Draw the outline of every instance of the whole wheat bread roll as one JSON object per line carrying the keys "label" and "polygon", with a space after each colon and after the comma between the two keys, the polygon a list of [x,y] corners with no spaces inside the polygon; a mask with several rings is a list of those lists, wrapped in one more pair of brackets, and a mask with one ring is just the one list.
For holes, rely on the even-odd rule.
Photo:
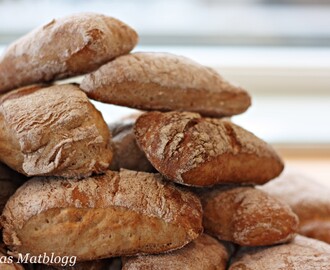
{"label": "whole wheat bread roll", "polygon": [[279,175],[283,169],[283,163],[272,147],[251,133],[228,121],[218,119],[202,118],[199,114],[186,112],[149,112],[139,117],[135,125],[135,133],[138,144],[146,154],[147,158],[157,170],[168,178],[181,184],[197,186],[207,186],[224,183],[243,183],[262,184]]}
{"label": "whole wheat bread roll", "polygon": [[48,87],[32,86],[23,88],[7,93],[0,98],[0,160],[17,171],[28,176],[41,175],[47,175],[79,178],[91,175],[93,172],[100,173],[106,170],[111,162],[112,154],[110,146],[110,134],[108,128],[101,115],[90,102],[85,94],[76,85],[56,85]]}
{"label": "whole wheat bread roll", "polygon": [[297,236],[291,243],[267,247],[253,248],[241,248],[236,254],[234,258],[232,258],[233,262],[229,269],[230,270],[283,270],[325,270],[329,269],[330,263],[330,245],[323,242],[301,236]]}
{"label": "whole wheat bread roll", "polygon": [[24,36],[9,46],[0,60],[0,93],[8,91],[16,88],[34,83],[45,82],[87,73],[96,69],[103,64],[120,55],[125,54],[132,50],[138,41],[138,37],[135,31],[127,25],[116,19],[104,15],[89,13],[81,13],[52,21]]}
{"label": "whole wheat bread roll", "polygon": [[210,190],[203,190],[199,195],[201,199],[203,207],[203,226],[207,232],[221,240],[230,241],[243,246],[259,246],[275,244],[290,241],[295,235],[298,228],[298,218],[292,211],[288,205],[272,197],[265,192],[251,187],[224,187]]}
{"label": "whole wheat bread roll", "polygon": [[16,190],[26,179],[26,177],[12,170],[4,164],[0,163],[0,213],[2,213],[2,211],[6,203],[12,194],[14,194]]}
{"label": "whole wheat bread roll", "polygon": [[293,172],[285,172],[284,174],[265,185],[259,188],[282,201],[287,203],[298,216],[300,221],[299,228],[299,233],[303,235],[330,243],[330,190],[329,188],[314,180],[301,174]]}
{"label": "whole wheat bread roll", "polygon": [[229,257],[229,253],[227,249],[224,245],[213,238],[205,234],[203,234],[193,241],[181,249],[168,253],[156,255],[152,255],[133,257],[123,257],[123,266],[122,270],[180,270],[184,269],[189,270],[225,270]]}
{"label": "whole wheat bread roll", "polygon": [[86,75],[82,82],[81,87],[88,95],[91,98],[102,102],[146,110],[172,111],[173,110],[198,112],[204,115],[211,116],[227,116],[242,113],[247,110],[251,103],[249,94],[242,88],[232,85],[223,79],[215,70],[201,65],[187,58],[166,53],[135,53],[123,56],[117,58],[113,61],[106,64],[93,73]]}
{"label": "whole wheat bread roll", "polygon": [[144,152],[141,150],[137,144],[133,128],[136,119],[127,119],[119,122],[112,123],[108,125],[112,135],[112,148],[114,153],[112,161],[110,165],[110,170],[119,170],[122,168],[138,171],[154,172],[155,170],[149,161],[146,157]]}
{"label": "whole wheat bread roll", "polygon": [[12,250],[14,255],[18,253],[36,255],[53,252],[58,256],[77,256],[77,262],[117,256],[156,253],[177,249],[185,245],[199,236],[202,231],[202,211],[200,201],[191,193],[180,189],[167,182],[163,182],[160,175],[123,170],[119,172],[108,171],[103,175],[88,178],[81,180],[69,180],[53,178],[35,178],[29,181],[19,188],[6,205],[2,215],[3,237],[5,244]]}

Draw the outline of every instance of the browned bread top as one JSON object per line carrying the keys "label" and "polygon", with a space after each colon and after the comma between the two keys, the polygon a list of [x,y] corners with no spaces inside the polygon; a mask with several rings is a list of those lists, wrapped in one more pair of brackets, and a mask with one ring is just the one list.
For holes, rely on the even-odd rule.
{"label": "browned bread top", "polygon": [[233,260],[233,264],[229,268],[229,270],[277,270],[281,269],[290,270],[324,270],[329,269],[330,261],[330,245],[323,242],[301,236],[297,236],[291,243],[261,248],[241,248],[238,252]]}
{"label": "browned bread top", "polygon": [[88,73],[96,69],[101,65],[120,55],[125,54],[132,50],[138,40],[138,36],[134,30],[119,20],[103,15],[91,13],[82,13],[58,19],[52,21],[42,27],[35,30],[10,45],[0,60],[0,93],[11,90],[15,88],[33,83],[49,81],[60,78],[64,78],[76,75]]}
{"label": "browned bread top", "polygon": [[189,269],[190,270],[207,270],[211,269],[218,270],[225,270],[229,257],[228,251],[224,245],[213,238],[205,234],[203,234],[193,241],[181,249],[165,254],[141,256],[135,257],[123,257],[123,270],[175,270]]}
{"label": "browned bread top", "polygon": [[[126,255],[163,252],[181,247],[198,237],[202,230],[202,209],[198,198],[189,192],[180,189],[162,180],[160,175],[124,170],[118,172],[108,171],[103,175],[88,178],[81,180],[68,180],[52,178],[34,178],[20,187],[7,203],[2,215],[3,235],[4,242],[15,252],[30,253],[36,255],[45,252],[53,252],[58,255],[77,256],[77,261],[91,260],[101,258]],[[55,241],[48,241],[53,237]]]}
{"label": "browned bread top", "polygon": [[108,167],[112,157],[110,145],[110,133],[101,115],[90,102],[87,97],[76,85],[56,85],[43,88],[39,86],[26,87],[7,93],[0,98],[0,160],[21,173],[29,176],[38,175],[48,175],[70,177],[82,177],[90,175],[94,172],[99,173],[105,171]]}
{"label": "browned bread top", "polygon": [[174,110],[199,112],[204,115],[213,116],[222,116],[238,114],[243,112],[251,105],[250,97],[244,89],[233,85],[224,80],[215,70],[201,65],[187,58],[166,53],[145,53],[140,52],[127,55],[116,58],[115,60],[104,65],[96,71],[86,76],[82,82],[81,87],[87,93],[89,97],[106,103],[122,105],[139,109],[169,111]]}
{"label": "browned bread top", "polygon": [[330,189],[315,180],[298,173],[292,172],[285,172],[284,174],[265,185],[258,187],[261,189],[282,201],[288,203],[293,210],[298,215],[300,222],[300,227],[299,232],[304,235],[315,238],[330,243]]}
{"label": "browned bread top", "polygon": [[233,242],[243,246],[262,246],[286,242],[292,239],[295,235],[298,228],[298,218],[292,211],[288,205],[272,197],[265,192],[251,187],[226,187],[207,190],[201,190],[199,193],[203,207],[203,225],[207,233],[215,236],[219,239]]}
{"label": "browned bread top", "polygon": [[251,133],[228,121],[218,119],[202,118],[198,113],[182,112],[150,112],[139,117],[135,125],[135,133],[138,143],[145,153],[148,159],[157,170],[168,178],[182,184],[198,186],[205,186],[223,183],[249,183],[260,184],[266,182],[280,174],[283,169],[283,163],[272,147]]}

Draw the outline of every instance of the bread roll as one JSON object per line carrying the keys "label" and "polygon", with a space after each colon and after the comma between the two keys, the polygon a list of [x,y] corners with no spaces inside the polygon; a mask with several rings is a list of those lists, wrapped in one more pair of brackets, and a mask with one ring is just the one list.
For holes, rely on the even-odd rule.
{"label": "bread roll", "polygon": [[152,255],[133,257],[123,257],[123,266],[122,270],[146,270],[144,269],[153,270],[180,270],[184,269],[188,270],[207,270],[211,269],[218,270],[225,270],[229,257],[228,251],[225,246],[213,238],[205,234],[203,234],[195,240],[179,250],[168,253],[156,255]]}
{"label": "bread roll", "polygon": [[170,112],[166,113],[150,112],[139,117],[135,125],[135,134],[139,145],[146,154],[147,158],[157,170],[169,179],[181,184],[196,186],[208,186],[216,184],[229,183],[262,184],[279,175],[283,169],[284,165],[280,158],[269,145],[251,133],[228,121],[218,119],[202,118],[199,114],[186,112]]}
{"label": "bread roll", "polygon": [[16,190],[26,179],[24,176],[12,170],[5,165],[1,163],[0,164],[0,213],[2,213],[2,211],[6,203],[10,197]]}
{"label": "bread roll", "polygon": [[233,242],[242,246],[259,246],[275,244],[289,241],[294,237],[298,227],[298,218],[292,211],[288,205],[272,197],[263,191],[250,187],[227,187],[210,190],[205,190],[199,193],[203,207],[203,225],[207,233],[215,236],[219,239]]}
{"label": "bread roll", "polygon": [[251,103],[249,94],[242,88],[232,85],[223,79],[215,70],[201,65],[187,58],[166,53],[134,53],[116,58],[115,60],[104,65],[96,71],[88,75],[86,75],[82,82],[81,87],[87,94],[91,98],[102,102],[146,110],[172,111],[172,110],[197,112],[207,116],[227,116],[242,113],[247,110]]}
{"label": "bread roll", "polygon": [[138,171],[152,172],[156,171],[146,157],[144,152],[141,150],[137,144],[133,128],[135,120],[130,120],[122,121],[109,124],[108,126],[112,134],[113,151],[114,153],[110,169],[117,171],[122,168]]}
{"label": "bread roll", "polygon": [[301,236],[297,236],[291,243],[269,247],[255,248],[241,248],[233,259],[233,263],[229,268],[229,270],[277,270],[281,269],[290,270],[324,270],[329,269],[330,263],[330,245],[323,242]]}
{"label": "bread roll", "polygon": [[327,187],[301,174],[290,172],[286,172],[285,174],[265,185],[259,188],[282,201],[287,203],[298,216],[300,221],[299,229],[299,233],[303,235],[330,243],[330,189]]}
{"label": "bread roll", "polygon": [[79,178],[91,175],[93,172],[100,173],[107,169],[112,158],[112,152],[110,146],[110,136],[108,128],[101,115],[90,102],[84,93],[76,85],[56,85],[48,87],[34,86],[22,88],[3,95],[0,100],[0,160],[17,171],[28,176],[41,175],[47,175]]}
{"label": "bread roll", "polygon": [[18,87],[40,82],[45,82],[91,72],[103,64],[120,55],[126,54],[133,49],[137,42],[138,37],[135,31],[127,25],[116,19],[99,14],[87,13],[81,13],[52,21],[38,29],[31,32],[10,45],[0,60],[0,93],[14,89]]}
{"label": "bread roll", "polygon": [[6,205],[2,215],[3,235],[4,242],[15,254],[19,253],[35,255],[54,252],[55,256],[77,256],[77,262],[117,256],[156,253],[177,249],[185,245],[199,236],[202,231],[202,211],[200,201],[192,193],[178,189],[169,183],[163,182],[160,175],[124,170],[118,172],[107,171],[104,175],[79,180],[64,180],[53,178],[34,178],[19,188]]}

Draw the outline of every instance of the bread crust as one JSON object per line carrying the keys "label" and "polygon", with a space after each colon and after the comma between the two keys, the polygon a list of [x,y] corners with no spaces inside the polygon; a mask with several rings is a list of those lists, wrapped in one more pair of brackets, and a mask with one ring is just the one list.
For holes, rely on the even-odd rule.
{"label": "bread crust", "polygon": [[126,54],[132,50],[137,43],[138,39],[137,33],[127,25],[116,19],[99,14],[89,13],[81,13],[51,21],[51,22],[29,33],[10,45],[0,60],[0,93],[8,91],[16,88],[34,83],[51,81],[57,79],[67,78],[73,76],[90,72],[96,69],[103,64],[120,55]]}
{"label": "bread crust", "polygon": [[299,233],[308,237],[312,237],[325,242],[330,243],[330,190],[329,188],[306,176],[295,172],[285,172],[284,174],[265,185],[259,187],[259,188],[282,201],[287,203],[298,216],[300,221],[299,228]]}
{"label": "bread crust", "polygon": [[86,75],[81,84],[81,88],[85,91],[90,98],[107,103],[120,105],[145,110],[150,110],[171,111],[175,110],[182,111],[193,111],[209,116],[228,116],[242,113],[247,110],[251,103],[250,97],[244,89],[233,85],[224,80],[215,70],[201,65],[184,57],[165,53],[150,53],[140,52],[118,57],[113,61],[106,64],[93,73]]}
{"label": "bread crust", "polygon": [[157,253],[180,248],[199,236],[202,231],[202,211],[200,201],[190,192],[184,191],[162,180],[160,175],[123,170],[119,172],[108,171],[103,175],[88,178],[81,180],[64,180],[52,178],[34,178],[22,186],[9,200],[3,212],[2,219],[4,243],[15,253],[20,252],[24,254],[28,252],[34,255],[53,252],[57,255],[64,256],[77,256],[77,261],[92,260],[102,258],[127,255]]}
{"label": "bread crust", "polygon": [[286,270],[304,270],[329,269],[330,261],[330,245],[323,242],[301,236],[297,236],[291,243],[267,247],[253,248],[241,248],[233,259],[233,263],[229,268],[229,270],[262,270],[266,269],[271,270],[285,269]]}
{"label": "bread crust", "polygon": [[108,125],[112,135],[112,146],[114,154],[113,157],[112,162],[109,169],[117,171],[121,169],[121,168],[138,171],[155,172],[154,168],[146,157],[144,152],[141,150],[137,144],[133,128],[135,122],[135,119],[123,121],[113,123]]}
{"label": "bread crust", "polygon": [[46,175],[81,178],[95,173],[101,173],[107,169],[112,158],[112,153],[110,145],[110,133],[101,115],[90,102],[87,97],[76,85],[56,85],[43,88],[39,86],[34,86],[22,88],[3,95],[0,100],[0,160],[17,171],[28,176],[41,175]]}
{"label": "bread crust", "polygon": [[199,192],[203,207],[203,226],[207,232],[221,240],[230,241],[243,246],[260,246],[269,245],[286,242],[293,239],[298,229],[298,218],[292,211],[289,206],[274,198],[262,191],[251,187],[224,187],[209,190],[205,189]]}
{"label": "bread crust", "polygon": [[181,184],[196,186],[208,186],[225,183],[262,184],[279,175],[283,169],[284,164],[272,147],[251,133],[228,121],[219,119],[203,118],[198,114],[187,112],[149,112],[139,117],[135,125],[135,133],[138,144],[145,153],[148,159],[157,170],[169,179]]}
{"label": "bread crust", "polygon": [[229,253],[227,249],[224,245],[213,238],[205,234],[203,234],[181,249],[168,253],[163,254],[132,257],[123,257],[123,266],[122,270],[180,270],[184,269],[195,270],[207,270],[211,269],[218,270],[225,270],[229,257]]}

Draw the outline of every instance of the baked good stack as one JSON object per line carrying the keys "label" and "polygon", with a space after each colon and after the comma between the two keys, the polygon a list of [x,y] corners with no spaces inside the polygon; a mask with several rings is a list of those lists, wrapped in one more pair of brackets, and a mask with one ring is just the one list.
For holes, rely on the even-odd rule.
{"label": "baked good stack", "polygon": [[[108,263],[98,259],[122,257],[123,269],[236,269],[249,269],[252,258],[245,261],[248,252],[261,253],[282,263],[289,269],[296,269],[287,264],[287,250],[293,250],[302,243],[318,244],[321,248],[303,250],[305,256],[323,255],[319,258],[306,260],[303,266],[318,267],[330,263],[329,246],[301,236],[289,244],[255,250],[251,247],[271,245],[293,241],[298,227],[298,219],[289,206],[253,186],[263,184],[278,176],[283,170],[283,162],[272,147],[248,131],[232,123],[227,117],[242,113],[250,106],[250,97],[245,90],[226,81],[215,71],[183,57],[165,53],[130,53],[139,39],[134,30],[118,20],[98,14],[79,14],[50,22],[10,45],[0,61],[0,110],[0,160],[19,173],[32,178],[23,184],[8,200],[2,214],[3,240],[8,250],[8,258],[30,258],[23,262],[63,266],[63,258],[74,257],[78,263],[75,269],[104,269]],[[149,111],[136,117],[108,126],[89,99]],[[56,80],[84,74],[81,84],[51,84]],[[265,269],[261,264],[250,269]],[[301,260],[298,254],[293,260]],[[47,269],[41,264],[38,269]]]}

